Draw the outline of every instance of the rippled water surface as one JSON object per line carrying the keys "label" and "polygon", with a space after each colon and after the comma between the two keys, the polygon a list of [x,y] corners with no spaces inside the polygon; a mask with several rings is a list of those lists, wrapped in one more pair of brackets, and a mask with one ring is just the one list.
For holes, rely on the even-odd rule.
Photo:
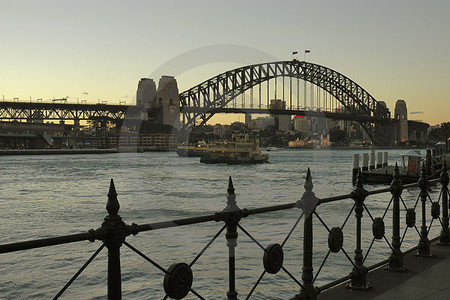
{"label": "rippled water surface", "polygon": [[[126,223],[143,224],[210,214],[225,208],[228,177],[232,175],[239,208],[251,208],[295,202],[301,198],[307,167],[311,168],[315,193],[320,198],[352,192],[351,178],[352,154],[362,150],[278,150],[270,153],[270,163],[258,165],[202,165],[197,158],[182,158],[173,153],[127,153],[99,155],[0,156],[2,170],[0,177],[0,243],[4,244],[26,240],[78,233],[100,227],[106,214],[105,207],[110,179],[114,180],[120,204],[120,214]],[[0,255],[0,299],[45,299],[53,297],[102,244],[98,242],[82,242]],[[190,262],[222,227],[222,223],[211,223],[145,232],[127,238],[128,242],[166,269],[175,262]],[[228,286],[228,252],[223,232],[193,266],[194,280],[193,289],[206,299],[224,299]],[[123,299],[164,299],[163,273],[123,245],[121,251]],[[241,221],[241,225],[263,246],[273,243],[282,243],[302,211],[296,209],[252,216]],[[236,252],[237,288],[240,298],[245,298],[263,271],[262,262],[263,251],[240,230]],[[63,295],[61,299],[104,299],[106,295],[106,251],[104,249]],[[266,274],[253,294],[252,299],[288,299],[300,291],[297,284],[284,270],[274,275]],[[302,221],[284,246],[285,266],[292,276],[301,282],[303,226]],[[329,228],[343,225],[353,206],[352,199],[319,206],[316,211]],[[329,256],[315,283],[320,285],[348,274],[352,267],[345,255],[341,252]],[[316,273],[327,254],[327,231],[316,217],[314,223],[314,268]],[[373,217],[382,216],[390,199],[389,193],[368,198],[366,204]],[[390,249],[385,241],[375,241],[366,262],[368,266],[389,256]],[[353,258],[355,225],[353,212],[344,227],[344,247],[349,256]],[[372,241],[370,216],[365,212],[363,247],[365,253]],[[405,202],[414,204],[418,194],[412,191],[404,191]],[[417,240],[413,232],[405,237],[405,247],[415,245]],[[400,160],[399,150],[390,150],[390,164]],[[386,215],[386,236],[390,239],[390,214]],[[189,294],[187,299],[196,299],[195,295]]]}

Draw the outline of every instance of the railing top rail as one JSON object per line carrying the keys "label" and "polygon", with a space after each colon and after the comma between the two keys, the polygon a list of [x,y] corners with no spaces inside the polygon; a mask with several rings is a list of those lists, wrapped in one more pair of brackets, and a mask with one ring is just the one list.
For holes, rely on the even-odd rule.
{"label": "railing top rail", "polygon": [[[0,254],[5,253],[44,247],[89,240],[89,241],[93,241],[97,239],[102,240],[102,238],[106,233],[100,230],[95,230],[91,229],[88,232],[62,236],[40,239],[31,240],[7,244],[0,245]],[[212,214],[188,218],[165,221],[138,225],[135,224],[131,225],[133,233],[136,234],[140,232],[175,227],[196,224],[213,221],[221,221],[217,213],[216,214]],[[245,215],[253,215],[289,209],[296,207],[297,202],[284,204],[264,207],[251,209],[243,209]],[[343,195],[333,196],[319,199],[319,205],[322,204],[351,198],[353,194],[345,194]],[[389,192],[391,188],[384,188],[371,191],[368,191],[368,195],[374,195]],[[411,184],[405,184],[404,188],[418,187],[419,183],[413,183]],[[430,184],[438,183],[439,179],[429,180]]]}

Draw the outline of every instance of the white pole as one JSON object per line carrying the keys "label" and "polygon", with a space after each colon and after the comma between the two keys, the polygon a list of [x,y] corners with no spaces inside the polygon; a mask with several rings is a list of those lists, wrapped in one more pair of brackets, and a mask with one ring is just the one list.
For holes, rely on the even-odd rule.
{"label": "white pole", "polygon": [[388,152],[384,152],[383,155],[384,155],[383,162],[383,166],[387,166],[388,164]]}
{"label": "white pole", "polygon": [[363,153],[362,162],[362,171],[367,171],[369,168],[369,154],[367,153]]}
{"label": "white pole", "polygon": [[353,157],[353,163],[352,178],[353,184],[355,184],[359,169],[359,154],[354,154]]}
{"label": "white pole", "polygon": [[370,170],[375,169],[375,152],[374,148],[372,148],[370,154]]}
{"label": "white pole", "polygon": [[382,152],[378,152],[377,155],[377,169],[381,168],[383,164],[383,154]]}

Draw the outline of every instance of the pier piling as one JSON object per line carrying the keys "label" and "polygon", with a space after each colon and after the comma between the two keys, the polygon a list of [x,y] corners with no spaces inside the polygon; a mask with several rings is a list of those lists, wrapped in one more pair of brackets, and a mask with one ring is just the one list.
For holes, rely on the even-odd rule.
{"label": "pier piling", "polygon": [[353,161],[352,178],[352,182],[354,186],[356,183],[356,179],[359,169],[359,154],[353,154]]}
{"label": "pier piling", "polygon": [[368,171],[369,169],[369,154],[367,153],[363,153],[362,160],[362,171]]}
{"label": "pier piling", "polygon": [[383,165],[383,152],[378,152],[377,155],[377,163],[376,168],[378,169],[382,167]]}
{"label": "pier piling", "polygon": [[370,170],[376,169],[375,168],[375,150],[376,149],[372,148],[370,154]]}

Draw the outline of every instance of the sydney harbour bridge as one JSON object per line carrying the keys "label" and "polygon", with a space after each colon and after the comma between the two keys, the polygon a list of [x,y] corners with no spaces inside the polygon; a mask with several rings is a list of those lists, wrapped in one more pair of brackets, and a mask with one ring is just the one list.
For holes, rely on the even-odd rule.
{"label": "sydney harbour bridge", "polygon": [[[351,120],[359,123],[375,144],[390,144],[389,138],[384,134],[387,127],[395,121],[383,102],[378,101],[356,82],[336,71],[321,65],[303,61],[293,60],[257,64],[245,66],[224,72],[205,81],[179,94],[181,128],[188,129],[205,124],[216,114],[228,113],[237,114],[261,114],[323,117],[338,120]],[[0,120],[31,120],[35,119],[69,121],[77,122],[81,120],[106,119],[115,121],[127,118],[139,118],[143,111],[139,106],[125,105],[52,103],[42,103],[5,101],[0,103]],[[271,105],[273,99],[282,99],[283,107]]]}

